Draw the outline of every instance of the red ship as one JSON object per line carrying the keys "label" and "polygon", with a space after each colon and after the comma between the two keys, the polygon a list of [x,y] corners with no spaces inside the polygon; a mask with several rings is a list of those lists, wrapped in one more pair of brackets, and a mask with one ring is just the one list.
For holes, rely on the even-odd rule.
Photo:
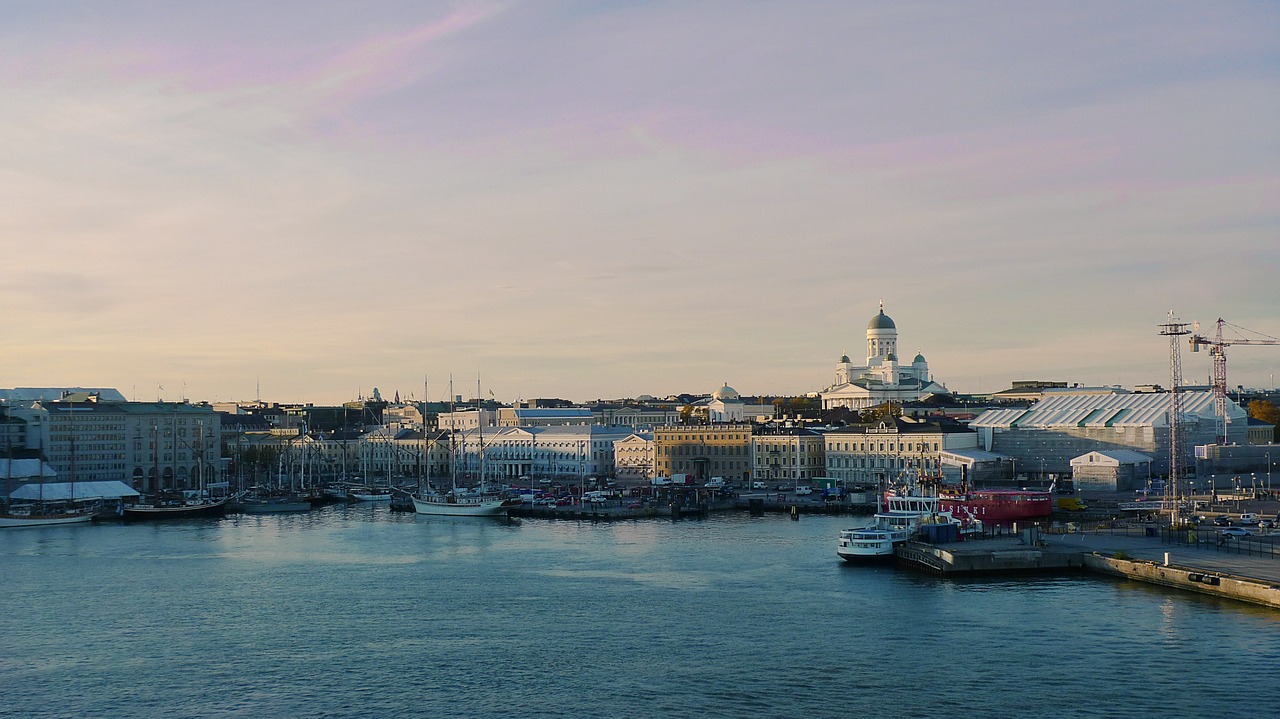
{"label": "red ship", "polygon": [[[917,478],[918,493],[930,496],[936,495],[939,499],[938,510],[963,521],[977,520],[987,527],[1007,527],[1017,522],[1027,522],[1051,518],[1054,504],[1052,488],[1045,490],[1015,489],[980,489],[970,488],[965,484],[949,487],[943,485],[940,478]],[[890,496],[901,496],[912,493],[909,485],[890,487],[885,493],[886,504]]]}
{"label": "red ship", "polygon": [[1048,518],[1052,515],[1053,503],[1052,491],[1043,490],[1007,489],[943,489],[940,493],[940,507],[942,511],[949,511],[958,517],[969,517],[979,520],[989,526],[1007,526],[1014,523]]}

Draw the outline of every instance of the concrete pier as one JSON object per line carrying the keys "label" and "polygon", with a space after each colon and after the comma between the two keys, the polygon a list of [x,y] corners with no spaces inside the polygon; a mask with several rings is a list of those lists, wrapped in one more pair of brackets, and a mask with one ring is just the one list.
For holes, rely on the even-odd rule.
{"label": "concrete pier", "polygon": [[1244,554],[1225,551],[1211,543],[1195,544],[1169,544],[1134,527],[1135,531],[1110,531],[1033,535],[1014,538],[979,540],[940,545],[909,541],[897,550],[899,566],[943,576],[983,575],[1040,572],[1087,571],[1280,609],[1280,554]]}

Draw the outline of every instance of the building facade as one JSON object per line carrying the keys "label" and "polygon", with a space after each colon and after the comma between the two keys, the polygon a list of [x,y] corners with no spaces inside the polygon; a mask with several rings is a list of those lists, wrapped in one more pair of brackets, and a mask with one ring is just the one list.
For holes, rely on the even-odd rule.
{"label": "building facade", "polygon": [[630,485],[641,484],[647,486],[655,475],[654,460],[654,436],[652,431],[646,432],[633,432],[624,438],[614,442],[615,476],[619,483]]}
{"label": "building facade", "polygon": [[169,402],[120,402],[102,401],[92,396],[73,396],[63,400],[38,403],[34,408],[43,418],[43,452],[64,481],[121,481],[142,492],[176,489],[197,489],[220,480],[220,415],[209,406]]}
{"label": "building facade", "polygon": [[977,447],[977,433],[955,422],[897,417],[869,425],[860,425],[833,430],[825,433],[826,476],[843,481],[848,485],[878,485],[905,476],[940,476],[942,472],[941,452]]}
{"label": "building facade", "polygon": [[506,427],[456,433],[455,437],[461,452],[459,470],[470,480],[479,480],[483,445],[483,467],[486,481],[510,483],[526,478],[534,480],[573,481],[580,478],[613,476],[615,464],[614,443],[632,434],[630,428],[587,425],[516,428]]}
{"label": "building facade", "polygon": [[[1170,393],[1055,394],[1049,390],[1044,399],[1028,408],[987,410],[970,424],[979,433],[979,447],[1011,457],[1017,466],[1017,473],[1046,479],[1049,474],[1064,475],[1072,471],[1071,460],[1089,452],[1122,449],[1135,451],[1153,457],[1152,471],[1159,476],[1168,475],[1170,454]],[[1194,447],[1214,443],[1217,432],[1217,419],[1212,391],[1180,392],[1182,445],[1185,450],[1182,460],[1184,469],[1193,465]],[[1246,436],[1245,412],[1228,398],[1228,438],[1232,443],[1243,444]]]}
{"label": "building facade", "polygon": [[690,475],[698,484],[717,476],[736,481],[750,479],[752,468],[751,453],[753,426],[746,423],[729,423],[725,424],[681,425],[654,428],[654,458],[655,474],[663,478],[678,474]]}
{"label": "building facade", "polygon": [[790,427],[766,427],[757,429],[752,438],[752,479],[760,481],[779,481],[791,483],[803,482],[825,475],[825,437],[820,433],[809,429]]}

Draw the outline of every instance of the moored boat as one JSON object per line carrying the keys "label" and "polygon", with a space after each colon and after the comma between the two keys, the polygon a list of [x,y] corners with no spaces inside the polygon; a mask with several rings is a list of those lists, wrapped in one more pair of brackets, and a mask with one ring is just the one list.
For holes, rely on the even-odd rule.
{"label": "moored boat", "polygon": [[313,507],[312,503],[307,499],[294,496],[283,496],[281,497],[262,497],[246,498],[242,500],[243,512],[247,514],[258,514],[304,512],[310,511]]}
{"label": "moored boat", "polygon": [[1053,508],[1053,496],[1051,490],[1001,489],[961,489],[955,490],[943,490],[940,494],[940,510],[957,516],[971,517],[987,525],[1008,526],[1014,523],[1046,519],[1052,516]]}
{"label": "moored boat", "polygon": [[12,528],[81,523],[90,521],[96,516],[96,508],[92,506],[70,507],[40,507],[33,505],[12,506],[5,511],[0,511],[0,528]]}
{"label": "moored boat", "polygon": [[519,506],[519,501],[502,498],[466,497],[448,494],[436,496],[432,495],[422,496],[414,495],[412,498],[415,512],[419,514],[453,516],[506,516],[512,506]]}
{"label": "moored boat", "polygon": [[347,497],[348,501],[375,502],[389,501],[393,498],[390,488],[382,487],[378,488],[368,487],[350,487],[347,492]]}
{"label": "moored boat", "polygon": [[204,517],[220,517],[225,515],[230,498],[226,497],[219,500],[203,500],[191,502],[180,500],[156,500],[149,503],[126,504],[121,507],[121,517],[127,521],[147,521]]}

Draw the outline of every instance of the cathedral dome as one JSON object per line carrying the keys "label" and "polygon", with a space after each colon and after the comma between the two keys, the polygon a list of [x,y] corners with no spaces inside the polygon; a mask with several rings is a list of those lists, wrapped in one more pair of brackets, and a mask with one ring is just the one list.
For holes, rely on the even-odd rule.
{"label": "cathedral dome", "polygon": [[878,315],[874,316],[871,320],[868,326],[868,330],[889,329],[896,329],[896,325],[891,318],[884,314],[883,309],[881,309]]}
{"label": "cathedral dome", "polygon": [[850,363],[851,361],[848,355],[846,354],[845,354],[840,357],[839,362],[842,363]]}
{"label": "cathedral dome", "polygon": [[890,352],[886,357],[886,360],[892,362],[897,362],[898,359],[895,353]]}
{"label": "cathedral dome", "polygon": [[741,399],[739,393],[726,383],[720,388],[713,393],[713,399],[721,401],[729,401]]}
{"label": "cathedral dome", "polygon": [[922,354],[918,353],[913,360],[913,364],[921,364],[926,363],[926,359]]}

